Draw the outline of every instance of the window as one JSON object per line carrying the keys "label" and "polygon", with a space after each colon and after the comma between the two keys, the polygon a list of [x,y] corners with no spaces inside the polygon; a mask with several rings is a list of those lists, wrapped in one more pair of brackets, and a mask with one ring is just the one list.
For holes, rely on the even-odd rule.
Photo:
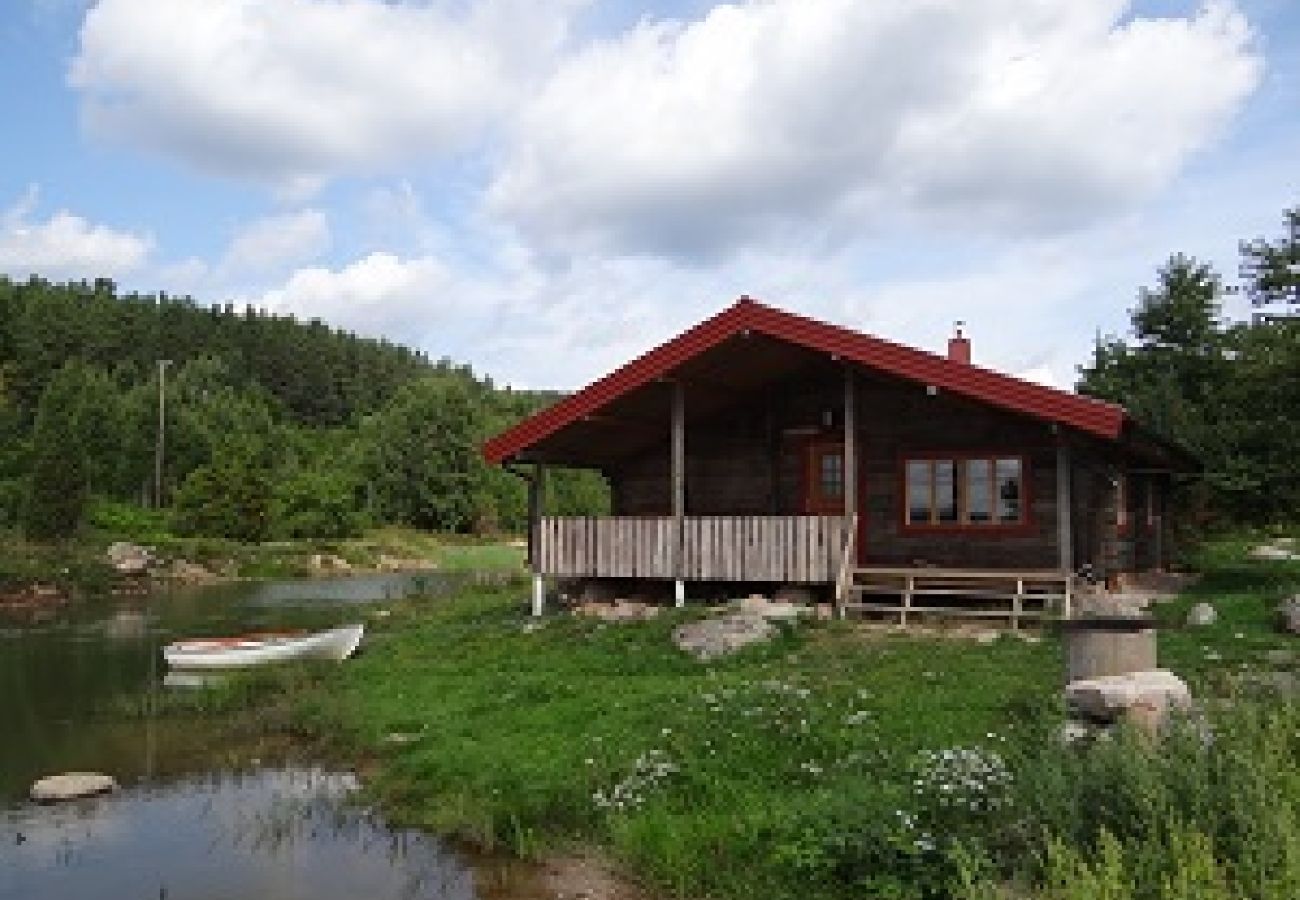
{"label": "window", "polygon": [[1020,457],[959,457],[909,458],[905,463],[905,523],[911,526],[979,527],[1019,525],[1025,522],[1024,497],[1024,463]]}
{"label": "window", "polygon": [[819,454],[819,479],[818,486],[820,494],[823,499],[842,499],[844,494],[844,459],[840,452],[832,451]]}

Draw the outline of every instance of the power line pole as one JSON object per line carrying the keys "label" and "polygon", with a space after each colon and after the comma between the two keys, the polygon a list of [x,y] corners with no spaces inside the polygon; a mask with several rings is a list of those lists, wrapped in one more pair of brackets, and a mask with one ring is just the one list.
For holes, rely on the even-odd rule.
{"label": "power line pole", "polygon": [[165,406],[166,402],[165,389],[165,375],[167,366],[171,364],[171,360],[161,359],[157,361],[159,382],[158,415],[158,422],[155,461],[155,508],[163,508],[163,475],[165,444]]}

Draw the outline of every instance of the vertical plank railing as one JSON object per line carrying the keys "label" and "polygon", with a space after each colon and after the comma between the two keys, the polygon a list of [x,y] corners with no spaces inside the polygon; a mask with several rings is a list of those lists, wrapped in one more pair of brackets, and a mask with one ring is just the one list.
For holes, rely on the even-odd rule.
{"label": "vertical plank railing", "polygon": [[[604,577],[837,584],[843,575],[845,560],[852,557],[852,545],[845,535],[852,517],[838,516],[688,516],[679,520],[672,517],[543,517],[537,527],[537,561],[543,575],[565,577]],[[681,537],[681,556],[678,560],[678,533]]]}

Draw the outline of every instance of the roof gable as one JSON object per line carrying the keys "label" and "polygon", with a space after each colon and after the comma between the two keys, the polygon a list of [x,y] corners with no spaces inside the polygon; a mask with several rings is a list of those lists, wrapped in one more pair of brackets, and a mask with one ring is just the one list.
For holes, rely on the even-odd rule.
{"label": "roof gable", "polygon": [[1127,416],[1119,406],[1035,383],[785,311],[742,297],[737,303],[627,363],[583,389],[528,418],[484,444],[483,455],[492,464],[507,461],[531,445],[596,412],[610,402],[646,384],[667,377],[677,366],[737,335],[753,331],[914,382],[933,386],[982,403],[1070,427],[1110,441],[1119,438]]}

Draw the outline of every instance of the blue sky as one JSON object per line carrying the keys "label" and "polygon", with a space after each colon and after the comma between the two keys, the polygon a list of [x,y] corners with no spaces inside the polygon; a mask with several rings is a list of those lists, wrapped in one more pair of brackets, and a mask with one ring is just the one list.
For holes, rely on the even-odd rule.
{"label": "blue sky", "polygon": [[1233,276],[1237,240],[1279,232],[1281,209],[1300,203],[1300,10],[1289,1],[931,0],[902,5],[848,0],[635,3],[592,0],[167,0],[18,0],[0,7],[0,96],[7,133],[0,150],[0,272],[61,278],[111,275],[127,288],[191,294],[202,302],[247,302],[416,345],[517,385],[574,388],[744,294],[905,342],[938,349],[955,319],[967,320],[977,362],[1068,386],[1095,333],[1122,331],[1135,293],[1171,251],[1193,252]]}

